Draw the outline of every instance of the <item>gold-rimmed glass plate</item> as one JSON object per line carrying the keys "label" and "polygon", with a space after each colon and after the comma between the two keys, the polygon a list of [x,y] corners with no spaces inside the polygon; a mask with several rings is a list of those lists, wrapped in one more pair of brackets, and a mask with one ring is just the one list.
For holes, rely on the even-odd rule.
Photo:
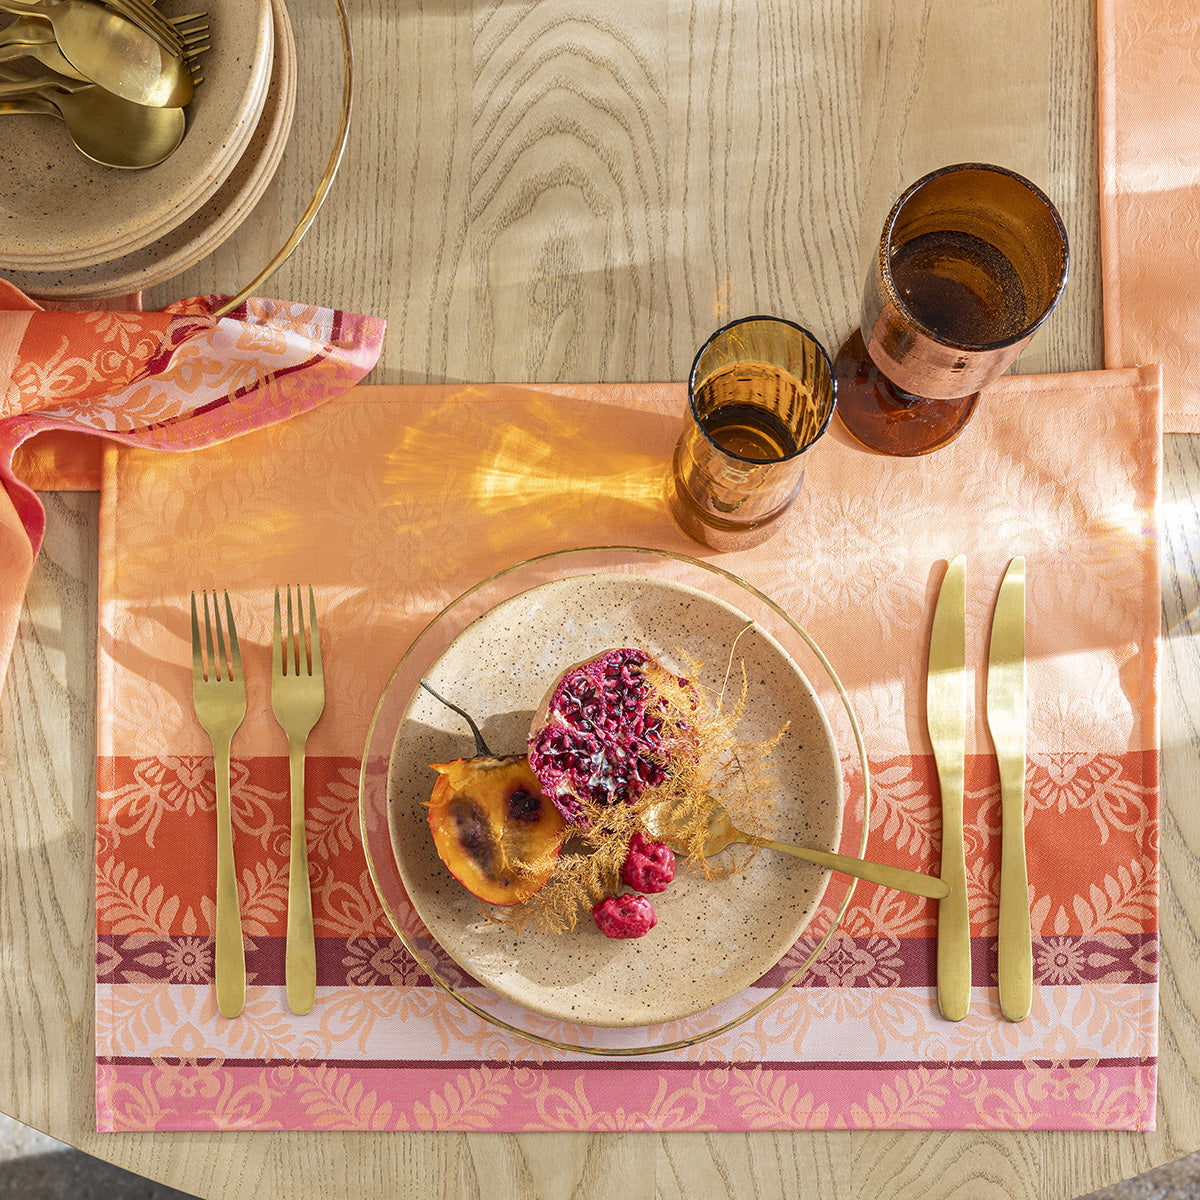
{"label": "gold-rimmed glass plate", "polygon": [[[811,639],[769,599],[729,573],[682,556],[638,548],[591,548],[532,559],[479,584],[443,610],[407,651],[379,702],[365,748],[360,785],[362,833],[372,879],[397,934],[429,976],[471,1011],[497,1027],[553,1048],[611,1055],[647,1054],[699,1043],[753,1018],[789,988],[832,932],[852,892],[853,881],[774,854],[751,856],[740,874],[719,882],[688,873],[655,901],[660,917],[656,944],[607,941],[588,924],[570,933],[494,937],[474,900],[445,872],[435,854],[421,808],[433,778],[427,762],[471,753],[472,742],[462,722],[418,688],[427,676],[442,693],[479,713],[493,750],[520,749],[512,746],[555,670],[614,637],[672,656],[703,657],[717,687],[730,659],[747,662],[751,686],[749,739],[779,731],[778,703],[797,714],[780,756],[777,784],[791,794],[778,807],[782,835],[861,855],[867,828],[866,764],[853,712],[835,674]],[[610,604],[603,620],[594,611],[564,620],[567,610],[598,598]],[[533,646],[542,648],[537,667],[530,660]]]}

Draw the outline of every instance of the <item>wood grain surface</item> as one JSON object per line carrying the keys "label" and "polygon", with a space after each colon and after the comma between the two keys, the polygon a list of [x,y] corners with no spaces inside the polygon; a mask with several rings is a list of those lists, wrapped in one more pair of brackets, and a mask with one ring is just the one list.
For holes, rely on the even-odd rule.
{"label": "wood grain surface", "polygon": [[[923,171],[958,160],[998,161],[1031,177],[1058,201],[1073,247],[1071,282],[1058,310],[1016,366],[1024,373],[1101,367],[1094,14],[1089,0],[497,0],[348,0],[356,47],[356,111],[349,146],[328,205],[263,293],[388,316],[390,333],[372,382],[609,381],[683,378],[697,343],[724,319],[758,310],[794,317],[834,350],[855,322],[864,264],[894,196]],[[1169,437],[1166,445],[1163,596],[1162,991],[1159,1128],[1155,1134],[868,1133],[667,1135],[292,1134],[96,1135],[94,1131],[92,974],[97,500],[94,495],[46,496],[51,518],[0,707],[0,1110],[89,1152],[201,1197],[573,1197],[837,1198],[1012,1197],[1067,1200],[1200,1148],[1200,944],[1200,739],[1199,438]],[[268,261],[299,216],[327,158],[338,111],[338,25],[331,0],[289,0],[301,53],[301,108],[280,176],[250,221],[220,252],[146,301],[239,288]]]}

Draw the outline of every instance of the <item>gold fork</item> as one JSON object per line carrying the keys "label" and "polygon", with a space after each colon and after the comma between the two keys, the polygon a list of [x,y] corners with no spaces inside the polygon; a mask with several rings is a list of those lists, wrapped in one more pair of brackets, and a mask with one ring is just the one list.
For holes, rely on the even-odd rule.
{"label": "gold fork", "polygon": [[288,904],[285,977],[288,1003],[292,1011],[300,1016],[312,1010],[315,996],[315,946],[306,844],[304,786],[305,748],[308,735],[324,709],[324,684],[320,641],[313,589],[308,587],[308,646],[306,640],[303,600],[299,587],[295,591],[295,613],[292,588],[287,588],[287,635],[283,635],[280,590],[275,588],[272,676],[272,710],[288,739],[291,805]]}
{"label": "gold fork", "polygon": [[205,630],[202,656],[196,593],[191,593],[191,619],[193,662],[193,699],[197,718],[212,740],[217,800],[217,879],[215,949],[216,992],[219,1011],[227,1018],[240,1016],[245,1000],[245,963],[233,845],[230,794],[230,754],[232,737],[245,716],[247,706],[246,689],[237,633],[227,590],[224,595],[228,640],[223,629],[216,590],[212,592],[212,618],[207,591],[202,592]]}

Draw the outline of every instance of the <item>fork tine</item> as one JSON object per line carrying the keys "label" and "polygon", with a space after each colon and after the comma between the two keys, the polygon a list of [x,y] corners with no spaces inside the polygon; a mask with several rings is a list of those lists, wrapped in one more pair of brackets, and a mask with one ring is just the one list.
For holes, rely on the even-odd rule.
{"label": "fork tine", "polygon": [[209,597],[206,589],[203,593],[204,607],[205,630],[206,670],[205,679],[210,682],[218,677],[216,670],[216,660],[213,642],[212,628],[209,610]]}
{"label": "fork tine", "polygon": [[297,675],[306,675],[311,674],[306,639],[304,608],[302,594],[299,584],[295,588],[296,597],[297,619],[296,657],[297,667]]}
{"label": "fork tine", "polygon": [[193,688],[204,682],[204,665],[201,651],[196,594],[192,590],[191,597],[191,619]]}
{"label": "fork tine", "polygon": [[298,672],[297,640],[294,627],[292,590],[290,585],[287,585],[287,650],[285,668],[285,673],[295,676]]}
{"label": "fork tine", "polygon": [[217,593],[214,588],[213,593],[213,604],[214,624],[216,632],[217,656],[216,676],[221,679],[228,679],[229,674],[228,661],[225,636],[222,624]]}
{"label": "fork tine", "polygon": [[311,667],[310,674],[316,676],[323,677],[323,671],[319,631],[315,606],[314,588],[309,584],[310,637],[311,649]]}
{"label": "fork tine", "polygon": [[242,661],[240,651],[240,646],[228,591],[224,592],[228,633],[228,639],[230,655],[230,668],[228,678],[235,681],[242,677]]}
{"label": "fork tine", "polygon": [[275,679],[283,674],[283,656],[280,591],[276,585],[274,596],[274,614],[272,656],[272,675]]}

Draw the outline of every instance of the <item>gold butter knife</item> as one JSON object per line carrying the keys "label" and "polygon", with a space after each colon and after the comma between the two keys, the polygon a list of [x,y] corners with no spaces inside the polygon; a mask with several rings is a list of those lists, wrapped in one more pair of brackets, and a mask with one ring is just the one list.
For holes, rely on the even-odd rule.
{"label": "gold butter knife", "polygon": [[987,718],[999,768],[1001,795],[1002,849],[999,898],[998,965],[999,1000],[1003,1015],[1010,1021],[1020,1021],[1030,1012],[1032,989],[1032,949],[1024,832],[1024,797],[1026,742],[1025,559],[1019,556],[1011,561],[998,592],[990,638],[987,686]]}
{"label": "gold butter knife", "polygon": [[960,555],[949,563],[940,590],[931,633],[927,690],[927,721],[938,774],[942,807],[941,879],[951,888],[948,896],[939,901],[937,967],[939,1009],[946,1020],[959,1021],[966,1016],[970,1005],[971,961],[963,827],[963,802],[966,713],[965,653],[965,557]]}

